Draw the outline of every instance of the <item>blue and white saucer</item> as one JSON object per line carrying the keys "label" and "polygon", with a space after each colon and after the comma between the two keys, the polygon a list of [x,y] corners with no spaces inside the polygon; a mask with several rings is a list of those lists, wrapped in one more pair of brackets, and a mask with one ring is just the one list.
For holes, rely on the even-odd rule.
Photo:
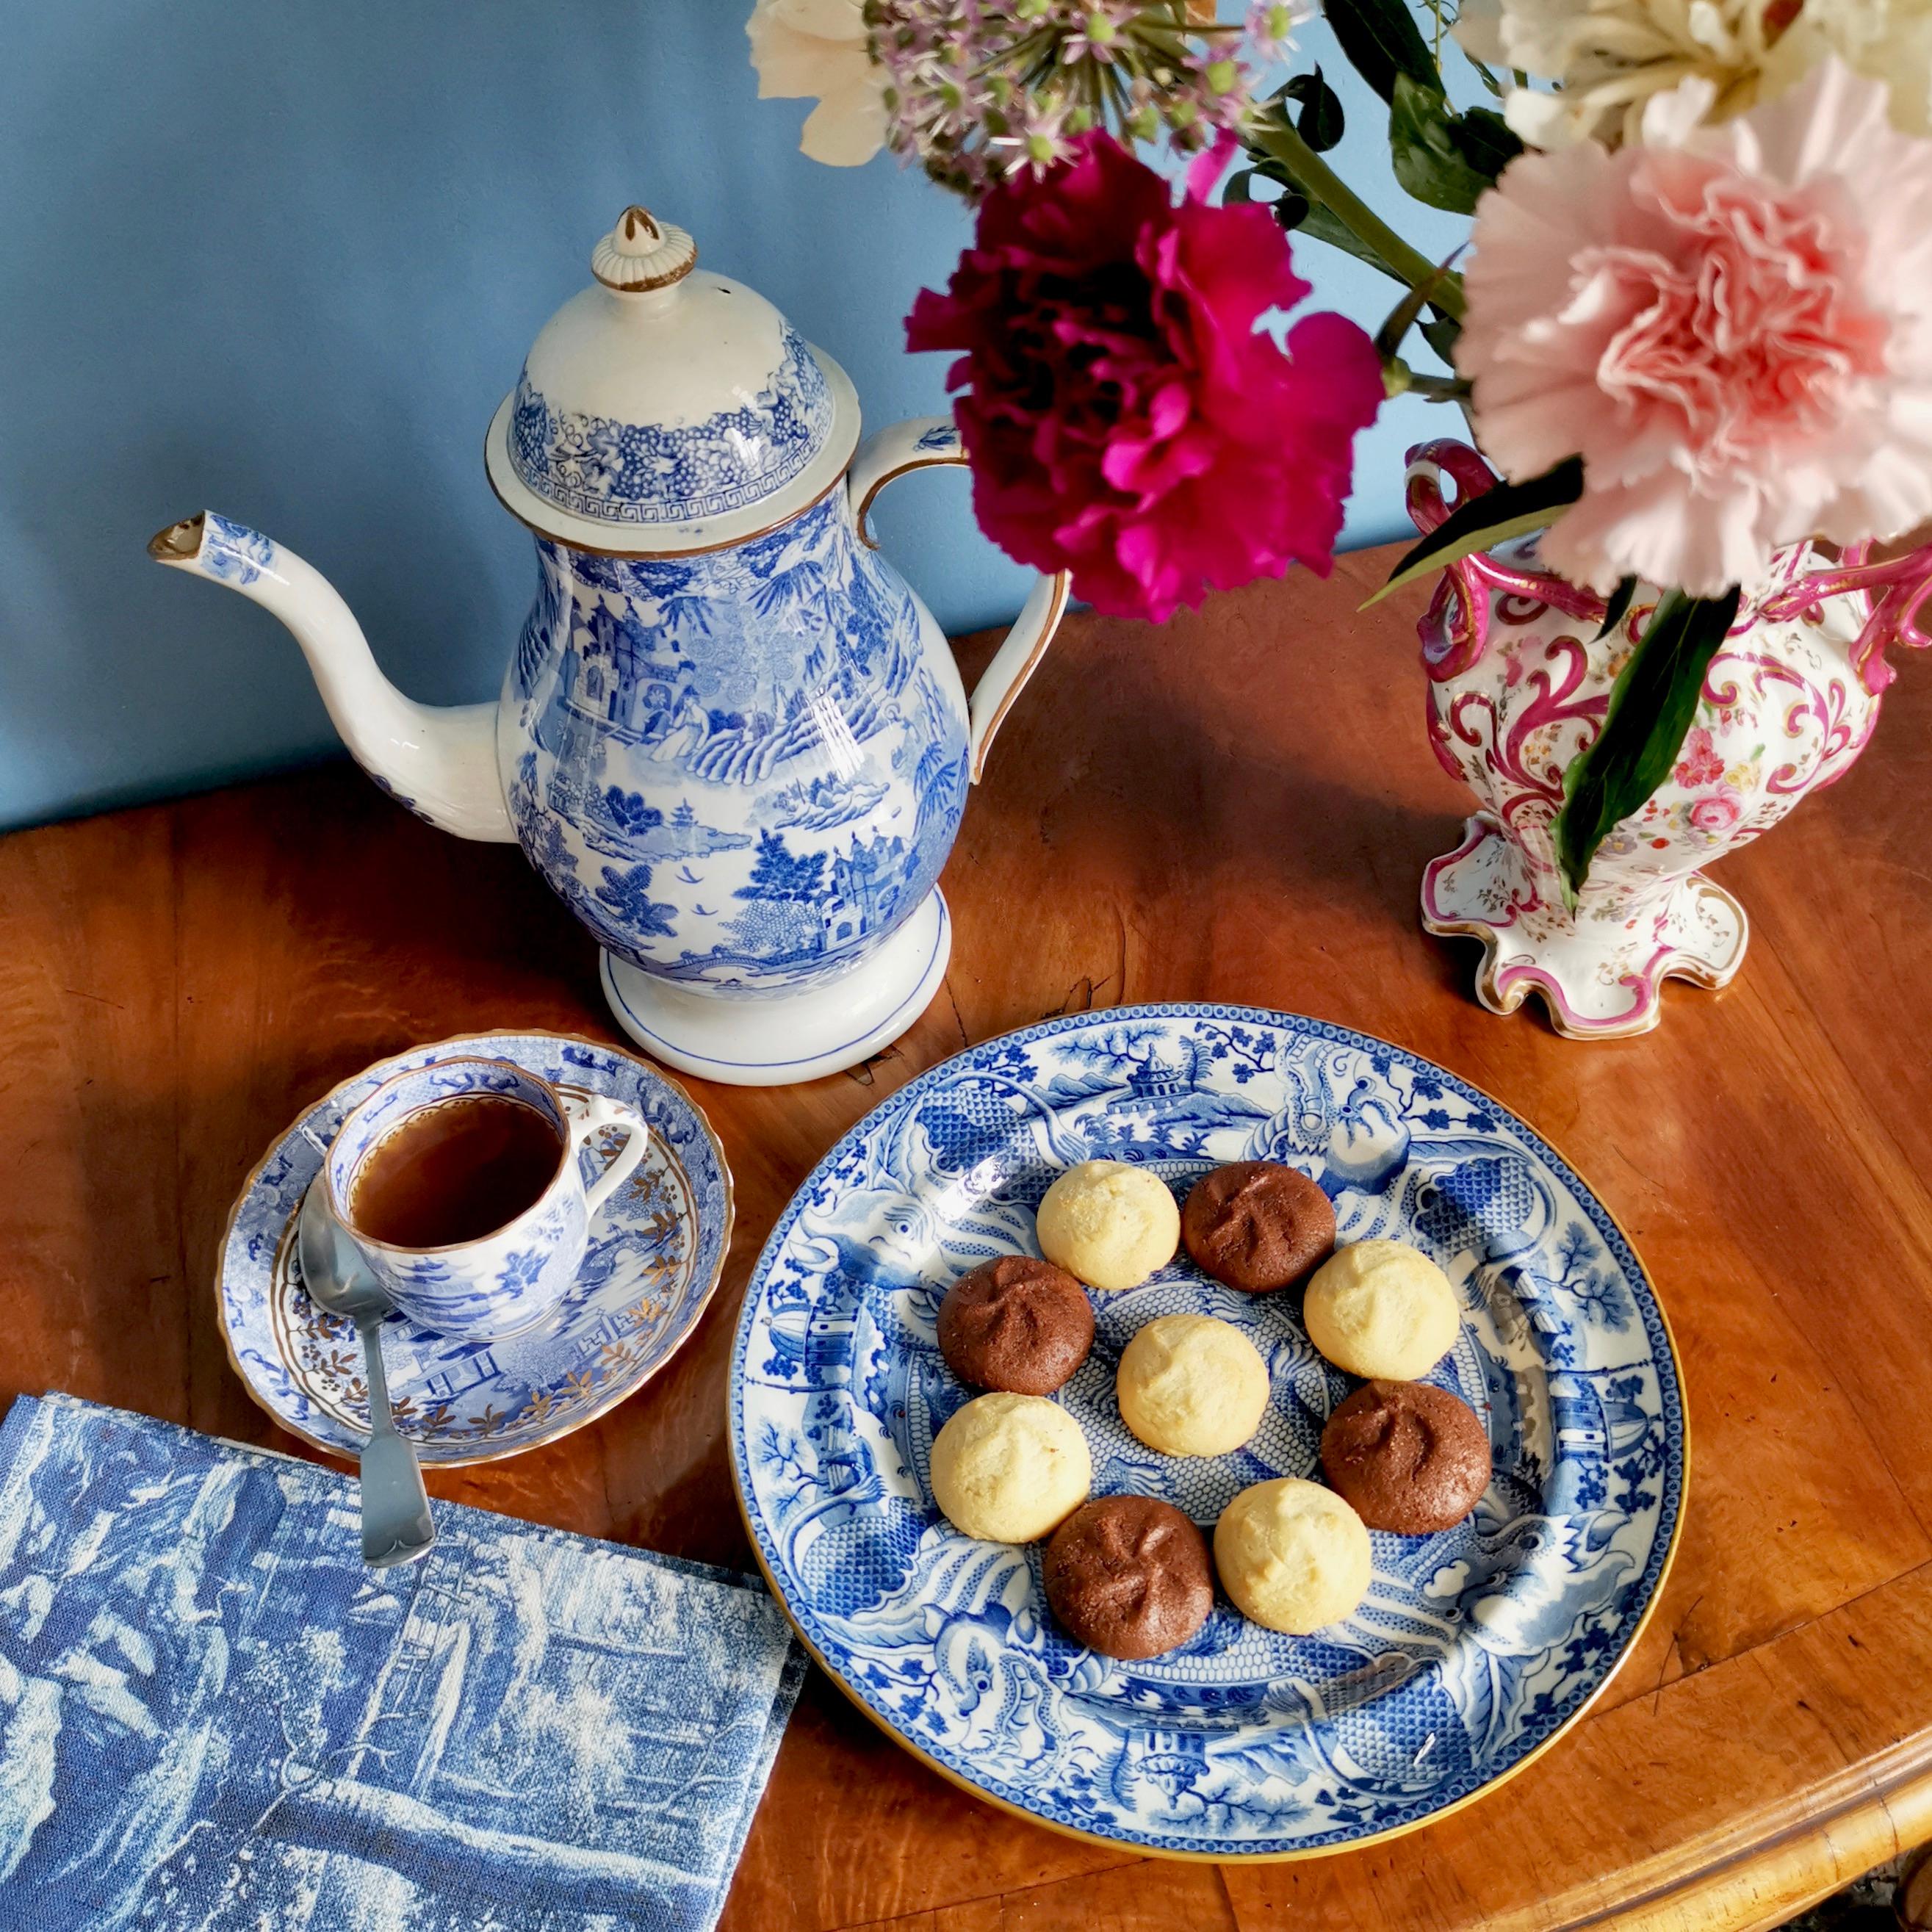
{"label": "blue and white saucer", "polygon": [[[369,1426],[361,1352],[352,1323],[319,1309],[302,1288],[296,1220],[304,1196],[342,1118],[385,1078],[441,1058],[481,1053],[509,1060],[538,1074],[567,1096],[604,1094],[636,1108],[652,1127],[651,1145],[636,1174],[595,1223],[584,1269],[551,1320],[531,1334],[494,1344],[453,1341],[392,1314],[384,1326],[385,1363],[398,1425],[426,1464],[447,1466],[495,1460],[532,1448],[587,1424],[633,1394],[661,1367],[693,1330],[718,1280],[734,1223],[732,1181],[722,1150],[704,1117],[676,1084],[625,1051],[568,1036],[508,1032],[469,1036],[419,1048],[377,1064],[319,1100],[281,1137],[246,1181],[230,1216],[217,1278],[218,1304],[230,1359],[254,1397],[281,1426],[321,1450],[358,1456]],[[614,1130],[602,1160],[614,1156],[621,1137]]]}
{"label": "blue and white saucer", "polygon": [[[973,1048],[909,1083],[848,1133],[808,1179],[777,1225],[748,1286],[734,1354],[728,1434],[737,1490],[761,1563],[808,1645],[865,1710],[929,1763],[991,1799],[1052,1827],[1167,1855],[1282,1858],[1340,1847],[1420,1825],[1519,1768],[1583,1710],[1633,1645],[1661,1584],[1682,1514],[1686,1450],[1683,1396],[1665,1324],[1640,1262],[1610,1216],[1548,1144],[1492,1101],[1438,1067],[1376,1039],[1286,1014],[1222,1006],[1158,1005],[1064,1018]],[[1242,1618],[1223,1599],[1195,1639],[1162,1658],[1120,1664],[1078,1647],[1052,1620],[1040,1583],[1040,1550],[969,1540],[932,1503],[928,1456],[935,1431],[968,1396],[937,1350],[938,1304],[958,1275],[998,1252],[1035,1252],[1034,1205],[1064,1168],[1096,1156],[1145,1163],[1180,1195],[1216,1163],[1264,1157],[1298,1166],[1330,1195],[1343,1241],[1388,1235],[1424,1249],[1448,1271],[1463,1305],[1462,1337],[1433,1376],[1487,1420],[1495,1477],[1470,1520],[1427,1538],[1375,1533],[1370,1594],[1348,1620],[1306,1639],[1276,1635]],[[1160,1495],[1208,1527],[1241,1487],[1280,1474],[1319,1478],[1317,1448],[1325,1418],[1351,1384],[1309,1345],[1296,1294],[1246,1297],[1208,1280],[1183,1256],[1138,1290],[1096,1296],[1094,1352],[1058,1397],[1080,1420],[1094,1456],[1095,1492]],[[1121,1425],[1113,1386],[1121,1348],[1146,1320],[1180,1310],[1214,1314],[1246,1330],[1270,1366],[1274,1399],[1258,1434],[1221,1458],[1166,1458],[1144,1448]]]}

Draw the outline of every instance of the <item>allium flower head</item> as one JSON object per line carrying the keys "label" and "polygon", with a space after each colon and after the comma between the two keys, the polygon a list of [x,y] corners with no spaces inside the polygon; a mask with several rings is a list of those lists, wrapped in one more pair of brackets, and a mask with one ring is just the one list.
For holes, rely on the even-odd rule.
{"label": "allium flower head", "polygon": [[1246,16],[1245,29],[1250,58],[1258,64],[1272,64],[1283,62],[1294,49],[1293,30],[1310,16],[1307,6],[1285,4],[1285,0],[1252,0]]}
{"label": "allium flower head", "polygon": [[[1254,110],[1246,30],[1195,20],[1185,0],[866,0],[873,51],[888,76],[889,144],[946,185],[974,198],[1007,176],[1036,172],[1064,158],[1074,140],[1098,128],[1109,127],[1132,141],[1167,136],[1188,152],[1208,147],[1220,130],[1240,127]],[[1280,5],[1256,10],[1261,26],[1287,31],[1290,10]]]}

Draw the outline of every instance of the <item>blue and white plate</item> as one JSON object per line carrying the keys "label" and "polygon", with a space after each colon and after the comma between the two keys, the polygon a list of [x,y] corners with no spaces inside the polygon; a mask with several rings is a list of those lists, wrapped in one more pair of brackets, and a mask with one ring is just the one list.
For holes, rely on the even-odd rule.
{"label": "blue and white plate", "polygon": [[[587,1424],[633,1393],[657,1371],[693,1330],[718,1281],[733,1226],[732,1181],[722,1150],[705,1118],[676,1084],[626,1051],[552,1034],[490,1033],[444,1041],[385,1060],[335,1088],[286,1131],[248,1178],[231,1214],[217,1278],[218,1303],[231,1360],[255,1399],[285,1430],[336,1455],[358,1456],[369,1425],[361,1353],[352,1324],[316,1306],[302,1287],[295,1223],[302,1200],[341,1120],[385,1078],[440,1058],[482,1053],[508,1060],[538,1074],[568,1096],[601,1093],[635,1107],[652,1127],[651,1146],[635,1174],[595,1223],[584,1267],[551,1320],[531,1334],[494,1344],[451,1340],[394,1313],[384,1325],[385,1361],[398,1430],[413,1442],[424,1463],[446,1466],[490,1460],[527,1450]],[[608,1146],[585,1156],[586,1179],[616,1152],[622,1136],[614,1129]]]}
{"label": "blue and white plate", "polygon": [[[1686,1450],[1682,1394],[1664,1323],[1639,1262],[1610,1215],[1550,1146],[1494,1102],[1434,1065],[1372,1037],[1285,1014],[1221,1006],[1160,1005],[1064,1018],[984,1044],[914,1080],[845,1136],[806,1181],[776,1226],[748,1286],[735,1347],[729,1425],[735,1480],[761,1562],[808,1645],[863,1708],[922,1756],[982,1795],[1051,1826],[1169,1855],[1279,1858],[1336,1848],[1423,1823],[1517,1768],[1589,1702],[1634,1641],[1666,1569],[1682,1508]],[[1145,1163],[1181,1195],[1210,1166],[1248,1157],[1285,1160],[1316,1178],[1334,1201],[1342,1240],[1399,1238],[1438,1259],[1463,1302],[1462,1336],[1434,1376],[1487,1419],[1496,1475],[1471,1520],[1428,1538],[1373,1533],[1374,1581],[1356,1614],[1310,1638],[1272,1634],[1221,1603],[1196,1639],[1164,1658],[1123,1664],[1078,1647],[1052,1622],[1040,1584],[1040,1550],[970,1540],[950,1528],[931,1500],[927,1463],[934,1432],[969,1394],[942,1362],[934,1324],[944,1290],[963,1270],[1000,1251],[1034,1251],[1034,1205],[1060,1171],[1096,1156]],[[1096,1346],[1060,1398],[1082,1423],[1093,1453],[1096,1491],[1160,1495],[1208,1527],[1240,1488],[1276,1475],[1316,1476],[1322,1426],[1349,1385],[1307,1342],[1297,1294],[1245,1297],[1208,1280],[1183,1257],[1140,1289],[1096,1297]],[[1120,1423],[1113,1382],[1124,1344],[1148,1319],[1181,1309],[1213,1313],[1246,1330],[1271,1366],[1273,1405],[1256,1439],[1227,1457],[1172,1460],[1142,1448]]]}

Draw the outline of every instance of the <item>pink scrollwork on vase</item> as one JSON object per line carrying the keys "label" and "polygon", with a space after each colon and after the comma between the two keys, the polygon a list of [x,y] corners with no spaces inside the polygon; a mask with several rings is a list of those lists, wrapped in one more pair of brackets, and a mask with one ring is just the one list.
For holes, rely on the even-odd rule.
{"label": "pink scrollwork on vase", "polygon": [[[1480,800],[1456,848],[1430,862],[1422,883],[1421,921],[1431,933],[1473,936],[1484,942],[1476,992],[1489,1010],[1506,1014],[1536,993],[1558,1033],[1576,1038],[1619,1037],[1649,1030],[1660,1018],[1660,986],[1667,976],[1718,988],[1738,970],[1749,933],[1744,908],[1700,868],[1774,826],[1805,794],[1842,776],[1870,739],[1892,671],[1886,646],[1932,644],[1921,617],[1932,602],[1932,544],[1894,560],[1873,562],[1869,545],[1856,546],[1834,562],[1803,544],[1779,553],[1770,583],[1747,603],[1708,671],[1699,710],[1671,772],[1641,810],[1618,823],[1600,848],[1574,912],[1564,905],[1552,836],[1568,767],[1600,733],[1612,686],[1657,600],[1646,585],[1606,633],[1605,602],[1541,568],[1534,535],[1448,566],[1420,624],[1430,740],[1440,762]],[[1445,478],[1460,502],[1492,487],[1495,476],[1474,450],[1454,441],[1434,441],[1410,452],[1406,498],[1412,518],[1426,534],[1450,514]]]}

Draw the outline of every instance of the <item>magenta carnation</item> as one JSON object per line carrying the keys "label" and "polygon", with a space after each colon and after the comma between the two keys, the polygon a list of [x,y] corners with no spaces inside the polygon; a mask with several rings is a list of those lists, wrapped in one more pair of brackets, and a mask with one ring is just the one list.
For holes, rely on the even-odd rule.
{"label": "magenta carnation", "polygon": [[907,323],[910,348],[961,352],[949,373],[981,526],[1010,556],[1042,570],[1070,572],[1076,593],[1106,614],[1163,620],[1214,588],[1233,588],[1300,561],[1326,574],[1340,528],[1354,435],[1372,419],[1384,394],[1379,359],[1367,334],[1343,316],[1318,313],[1293,327],[1284,350],[1256,326],[1268,310],[1293,308],[1310,292],[1292,268],[1286,236],[1263,208],[1213,206],[1201,194],[1216,165],[1197,166],[1178,206],[1163,178],[1103,134],[1084,139],[1070,160],[1036,179],[1017,178],[992,189],[980,207],[976,236],[944,293],[922,290]]}

